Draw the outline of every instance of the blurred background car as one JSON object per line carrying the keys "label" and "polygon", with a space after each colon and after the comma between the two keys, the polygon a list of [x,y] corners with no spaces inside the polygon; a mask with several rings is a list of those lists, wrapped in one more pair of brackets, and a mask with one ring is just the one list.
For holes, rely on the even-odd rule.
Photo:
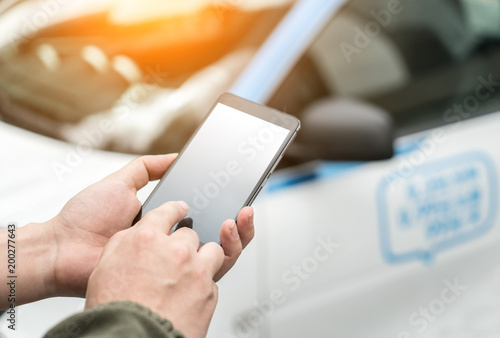
{"label": "blurred background car", "polygon": [[100,121],[107,118],[113,125],[113,130],[91,144],[96,148],[140,154],[178,151],[205,115],[207,107],[224,91],[228,89],[265,39],[291,6],[292,1],[195,1],[180,2],[148,0],[140,4],[136,1],[74,2],[62,5],[56,1],[42,3],[26,1],[16,5],[4,15],[7,23],[10,16],[24,16],[34,22],[17,20],[17,33],[6,34],[3,38],[6,44],[0,53],[0,87],[2,91],[2,114],[5,121],[48,136],[75,143],[86,140],[86,133],[99,128]]}
{"label": "blurred background car", "polygon": [[[404,0],[200,1],[171,1],[128,1],[74,2],[64,5],[58,2],[6,1],[0,27],[5,33],[0,54],[0,109],[4,141],[9,143],[1,173],[13,183],[5,184],[2,221],[41,221],[54,214],[70,195],[125,163],[135,154],[179,151],[217,96],[225,90],[298,116],[304,128],[256,203],[257,236],[232,272],[220,282],[221,298],[208,336],[217,337],[500,337],[500,271],[497,258],[500,250],[498,186],[500,108],[500,3],[495,0]],[[81,301],[49,300],[22,309],[33,321],[31,335],[39,335],[57,320],[82,308]],[[13,125],[63,141],[57,141],[16,129]],[[37,175],[33,175],[33,163],[37,163]],[[43,192],[52,190],[49,201]]]}

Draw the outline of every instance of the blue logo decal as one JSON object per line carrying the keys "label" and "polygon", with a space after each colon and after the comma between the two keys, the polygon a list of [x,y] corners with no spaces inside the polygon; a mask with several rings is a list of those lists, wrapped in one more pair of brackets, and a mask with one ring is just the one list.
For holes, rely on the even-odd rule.
{"label": "blue logo decal", "polygon": [[493,225],[496,217],[498,187],[495,167],[493,162],[487,154],[480,152],[470,152],[417,166],[412,175],[395,185],[385,179],[380,184],[377,192],[380,236],[382,254],[388,262],[395,263],[418,259],[429,261],[439,252],[473,239],[485,234]]}

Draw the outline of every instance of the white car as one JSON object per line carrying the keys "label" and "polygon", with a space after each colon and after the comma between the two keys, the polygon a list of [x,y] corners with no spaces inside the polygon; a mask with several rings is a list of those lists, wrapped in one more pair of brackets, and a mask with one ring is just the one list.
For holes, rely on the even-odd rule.
{"label": "white car", "polygon": [[[492,0],[350,0],[304,0],[295,2],[277,1],[268,7],[278,9],[262,27],[261,38],[248,49],[239,46],[178,81],[146,87],[137,79],[118,87],[93,111],[83,111],[78,119],[62,121],[41,112],[40,107],[1,91],[1,111],[6,121],[63,140],[57,141],[2,123],[2,196],[1,223],[43,221],[56,214],[66,200],[84,187],[124,165],[133,155],[113,152],[165,152],[178,146],[165,135],[170,129],[180,140],[202,115],[216,95],[226,90],[298,116],[303,122],[303,132],[256,202],[256,237],[227,276],[219,283],[220,297],[208,337],[396,337],[500,337],[500,230],[498,188],[500,109],[500,2]],[[52,325],[83,307],[83,299],[50,299],[19,308],[19,331],[8,330],[3,316],[0,332],[9,337],[39,337]],[[134,73],[143,75],[145,67],[128,55],[129,67],[121,68],[115,56],[100,48],[89,50],[81,58],[95,67],[107,65],[124,78]],[[52,45],[42,47],[33,39],[35,55],[51,65],[63,61],[59,47]],[[239,6],[251,12],[260,11],[243,2],[224,2],[223,18]],[[138,88],[150,88],[140,102],[130,98]],[[114,121],[112,131],[99,130],[100,122],[107,118]],[[113,151],[86,151],[85,143]],[[140,193],[143,200],[152,188],[152,184]],[[119,120],[123,106],[131,111]],[[124,18],[125,7],[113,15]],[[16,110],[16,115],[4,112],[10,107]],[[96,73],[111,81],[108,73]],[[61,72],[61,80],[72,73]]]}

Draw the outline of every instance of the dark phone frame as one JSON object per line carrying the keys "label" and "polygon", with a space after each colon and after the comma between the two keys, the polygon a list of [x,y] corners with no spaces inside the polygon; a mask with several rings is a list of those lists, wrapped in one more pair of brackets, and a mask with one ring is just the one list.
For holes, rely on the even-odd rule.
{"label": "dark phone frame", "polygon": [[[276,125],[284,128],[288,130],[288,134],[263,174],[255,185],[250,195],[240,209],[246,206],[250,206],[256,198],[269,177],[283,156],[284,152],[294,138],[300,127],[300,122],[297,118],[274,109],[253,102],[242,98],[230,93],[223,93],[212,106],[207,114],[196,130],[182,149],[177,157],[162,177],[160,181],[144,203],[132,224],[133,225],[139,221],[142,217],[143,208],[149,201],[159,188],[167,176],[174,167],[206,121],[219,103],[223,104],[247,114],[251,115]],[[233,216],[236,222],[237,215]]]}

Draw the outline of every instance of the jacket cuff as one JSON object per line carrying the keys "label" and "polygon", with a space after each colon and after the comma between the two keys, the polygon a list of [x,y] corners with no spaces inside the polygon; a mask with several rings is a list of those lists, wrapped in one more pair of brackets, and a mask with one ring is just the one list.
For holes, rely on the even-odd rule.
{"label": "jacket cuff", "polygon": [[161,317],[147,308],[137,303],[129,301],[117,301],[101,304],[93,308],[69,317],[50,330],[43,338],[57,338],[61,337],[76,338],[81,338],[90,337],[94,338],[125,337],[153,337],[176,338],[185,338],[182,333],[174,329],[172,323],[166,319]]}

